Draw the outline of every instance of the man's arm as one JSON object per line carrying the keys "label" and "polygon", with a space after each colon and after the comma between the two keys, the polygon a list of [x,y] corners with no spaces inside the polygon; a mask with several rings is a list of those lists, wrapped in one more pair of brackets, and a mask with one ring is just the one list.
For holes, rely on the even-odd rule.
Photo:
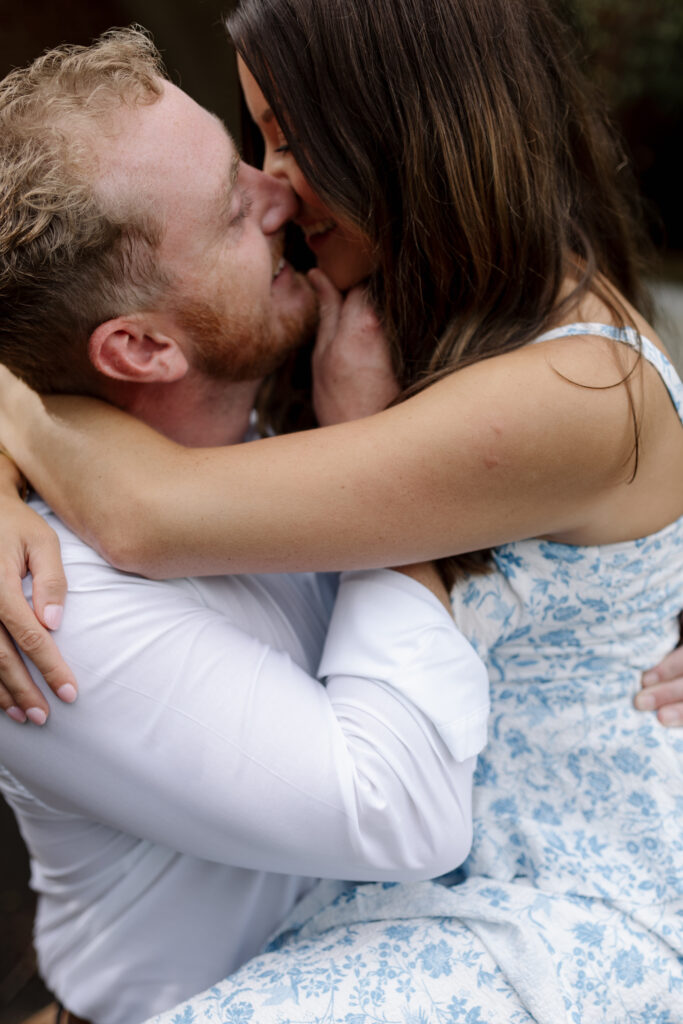
{"label": "man's arm", "polygon": [[454,867],[467,853],[471,837],[470,798],[474,755],[483,744],[487,703],[485,670],[436,597],[415,581],[388,570],[351,575],[343,580],[322,662],[326,688],[285,653],[269,647],[200,602],[189,584],[160,583],[117,573],[84,548],[80,564],[67,554],[71,591],[59,640],[80,684],[82,698],[71,708],[56,706],[45,729],[27,732],[6,722],[0,739],[5,765],[41,799],[70,812],[199,857],[257,869],[334,877],[410,879],[431,876]]}

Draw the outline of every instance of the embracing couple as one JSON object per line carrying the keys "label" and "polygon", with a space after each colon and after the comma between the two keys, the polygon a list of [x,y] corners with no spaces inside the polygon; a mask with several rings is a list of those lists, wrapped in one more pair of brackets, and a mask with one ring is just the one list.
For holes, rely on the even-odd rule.
{"label": "embracing couple", "polygon": [[[19,471],[3,456],[4,624],[33,658],[32,679],[6,644],[0,732],[0,783],[28,841],[40,903],[35,939],[44,976],[66,1008],[61,1019],[130,1024],[158,1013],[157,1021],[673,1021],[683,982],[682,739],[633,707],[642,671],[675,647],[683,598],[683,474],[683,387],[643,314],[648,309],[639,281],[640,238],[617,144],[576,66],[572,38],[545,3],[459,0],[245,0],[229,20],[246,101],[265,144],[264,174],[242,163],[222,126],[165,79],[157,54],[142,32],[117,30],[88,48],[64,48],[7,77],[0,90],[3,195],[0,354],[10,370],[0,376],[0,440],[39,494],[26,508],[16,498]],[[251,441],[250,412],[258,400],[266,423],[283,423],[292,411],[293,388],[262,384],[312,332],[320,306],[312,402],[320,429]],[[284,259],[283,227],[291,218],[301,226],[320,268],[304,280]],[[38,619],[59,630],[60,653],[19,596],[19,577],[29,567]],[[66,608],[53,536],[58,532],[69,588]],[[223,575],[343,569],[344,575]],[[47,705],[39,672],[63,701]]]}

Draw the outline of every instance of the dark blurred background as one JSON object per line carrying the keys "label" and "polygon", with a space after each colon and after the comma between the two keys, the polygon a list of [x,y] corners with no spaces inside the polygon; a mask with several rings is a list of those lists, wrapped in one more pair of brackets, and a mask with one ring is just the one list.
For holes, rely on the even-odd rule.
{"label": "dark blurred background", "polygon": [[[675,355],[682,356],[680,337],[683,318],[683,204],[680,193],[681,161],[681,132],[683,125],[683,0],[561,0],[582,35],[588,54],[587,69],[599,82],[627,144],[646,202],[648,223],[662,260],[654,272],[656,292],[664,307],[660,325]],[[229,0],[101,0],[97,3],[73,0],[0,0],[0,77],[59,42],[88,43],[107,27],[138,22],[150,29],[165,58],[172,79],[198,101],[225,119],[232,133],[239,137],[239,102],[234,65],[220,17],[235,4]],[[28,885],[28,864],[9,809],[0,799],[0,1024],[16,1024],[49,999],[35,978],[30,938],[34,904]]]}
{"label": "dark blurred background", "polygon": [[[679,0],[555,0],[565,8],[580,31],[589,55],[588,70],[599,82],[628,145],[648,205],[651,230],[669,265],[683,260],[683,205],[679,197],[681,133],[683,118],[683,2]],[[139,22],[151,30],[165,58],[173,80],[204,105],[223,117],[233,133],[239,135],[239,103],[234,65],[220,18],[237,0],[99,0],[98,4],[77,0],[25,0],[24,4],[0,0],[0,77],[13,67],[30,61],[44,49],[62,41],[86,43],[109,26]]]}
{"label": "dark blurred background", "polygon": [[234,65],[221,21],[222,15],[235,5],[235,0],[136,0],[26,0],[16,3],[11,0],[0,0],[0,76],[12,68],[29,62],[47,48],[62,42],[87,44],[108,27],[139,23],[150,29],[163,53],[173,80],[202,104],[210,108],[233,127],[237,121],[237,89]]}

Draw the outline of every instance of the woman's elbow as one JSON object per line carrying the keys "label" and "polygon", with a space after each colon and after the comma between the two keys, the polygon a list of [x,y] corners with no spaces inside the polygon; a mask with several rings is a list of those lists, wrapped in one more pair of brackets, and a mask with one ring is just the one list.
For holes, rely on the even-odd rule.
{"label": "woman's elbow", "polygon": [[153,529],[154,517],[148,508],[143,507],[135,500],[114,503],[99,515],[94,525],[87,530],[88,536],[84,539],[113,567],[121,571],[154,578],[158,559],[156,550],[157,542]]}

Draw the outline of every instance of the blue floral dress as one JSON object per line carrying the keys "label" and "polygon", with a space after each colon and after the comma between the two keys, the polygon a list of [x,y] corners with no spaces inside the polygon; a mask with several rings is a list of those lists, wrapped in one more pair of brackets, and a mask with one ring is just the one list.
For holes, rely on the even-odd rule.
{"label": "blue floral dress", "polygon": [[[475,780],[473,850],[463,867],[451,877],[425,883],[343,885],[322,881],[295,910],[265,954],[249,962],[232,977],[173,1011],[154,1018],[154,1024],[428,1024],[519,1024],[533,1020],[545,1024],[680,1024],[683,1020],[683,731],[667,730],[631,706],[642,673],[678,642],[678,614],[683,606],[683,518],[638,541],[585,548],[531,539],[497,549],[493,574],[464,579],[451,594],[456,621],[488,664],[493,692],[488,746],[480,758]],[[683,421],[683,384],[658,348],[643,338],[643,356],[656,366]],[[632,331],[579,323],[538,338],[590,333],[638,344]]]}

